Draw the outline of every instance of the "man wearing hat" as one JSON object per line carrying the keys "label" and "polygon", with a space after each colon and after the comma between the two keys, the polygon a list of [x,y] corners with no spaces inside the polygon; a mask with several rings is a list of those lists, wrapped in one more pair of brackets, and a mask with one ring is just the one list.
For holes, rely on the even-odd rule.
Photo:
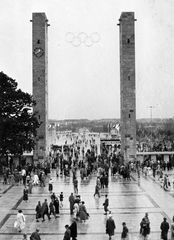
{"label": "man wearing hat", "polygon": [[36,227],[36,231],[31,234],[30,239],[31,240],[41,240],[39,233],[39,229],[37,228]]}
{"label": "man wearing hat", "polygon": [[65,229],[67,229],[65,231],[63,240],[70,240],[71,234],[71,230],[69,229],[69,225],[65,225]]}
{"label": "man wearing hat", "polygon": [[109,240],[111,240],[111,236],[115,235],[114,234],[114,232],[116,228],[114,220],[112,219],[112,215],[110,212],[109,217],[106,221],[106,232],[109,236]]}
{"label": "man wearing hat", "polygon": [[161,239],[166,240],[168,240],[168,236],[169,224],[167,221],[166,217],[164,217],[163,219],[163,223],[162,221],[160,228],[161,230]]}
{"label": "man wearing hat", "polygon": [[123,229],[121,235],[121,239],[124,240],[128,239],[128,229],[125,222],[122,223]]}
{"label": "man wearing hat", "polygon": [[72,223],[70,227],[69,228],[71,232],[71,236],[72,240],[77,240],[77,225],[76,220],[74,217],[72,220]]}

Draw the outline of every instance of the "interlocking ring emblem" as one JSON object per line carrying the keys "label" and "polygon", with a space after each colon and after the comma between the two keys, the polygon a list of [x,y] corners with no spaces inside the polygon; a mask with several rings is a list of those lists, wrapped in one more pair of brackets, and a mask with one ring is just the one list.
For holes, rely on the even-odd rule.
{"label": "interlocking ring emblem", "polygon": [[82,32],[77,35],[73,34],[75,33],[68,32],[65,36],[65,38],[67,42],[72,44],[74,47],[78,47],[82,44],[86,45],[84,46],[90,47],[95,43],[99,42],[100,38],[100,35],[96,32],[92,33],[89,37],[86,33]]}

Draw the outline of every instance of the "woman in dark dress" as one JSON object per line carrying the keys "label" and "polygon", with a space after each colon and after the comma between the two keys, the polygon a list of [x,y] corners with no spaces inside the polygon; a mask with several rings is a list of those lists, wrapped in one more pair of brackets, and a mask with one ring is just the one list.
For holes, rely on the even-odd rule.
{"label": "woman in dark dress", "polygon": [[25,187],[23,191],[23,200],[27,202],[28,200],[28,190],[26,186]]}
{"label": "woman in dark dress", "polygon": [[56,214],[59,214],[59,201],[57,197],[56,197],[54,201],[55,210]]}

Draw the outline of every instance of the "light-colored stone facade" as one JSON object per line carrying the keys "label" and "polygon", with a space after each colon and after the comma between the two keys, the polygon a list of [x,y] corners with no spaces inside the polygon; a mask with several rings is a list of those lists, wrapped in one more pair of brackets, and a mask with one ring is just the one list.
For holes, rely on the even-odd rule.
{"label": "light-colored stone facade", "polygon": [[121,151],[124,158],[124,162],[127,162],[135,158],[136,158],[136,103],[135,80],[135,40],[134,25],[135,21],[133,12],[123,12],[120,17],[119,21],[120,35],[120,83],[121,113]]}
{"label": "light-colored stone facade", "polygon": [[44,162],[48,154],[47,138],[48,132],[48,103],[48,56],[48,33],[47,35],[48,27],[48,21],[45,13],[33,13],[32,18],[32,47],[33,81],[33,97],[36,102],[36,106],[34,108],[34,112],[36,112],[39,120],[41,124],[38,130],[38,133],[36,141],[36,145],[33,156],[34,160],[37,161]]}

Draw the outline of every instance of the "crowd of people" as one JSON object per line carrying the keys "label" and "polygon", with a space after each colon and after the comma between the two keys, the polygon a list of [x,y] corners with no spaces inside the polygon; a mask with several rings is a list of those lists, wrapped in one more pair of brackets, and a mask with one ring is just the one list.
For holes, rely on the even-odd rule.
{"label": "crowd of people", "polygon": [[[113,236],[116,226],[111,212],[109,208],[109,197],[105,190],[107,190],[109,185],[109,173],[116,179],[121,178],[128,181],[131,181],[131,172],[137,172],[139,178],[140,176],[140,168],[145,177],[152,171],[154,177],[157,174],[165,190],[169,187],[169,182],[168,176],[163,174],[164,170],[172,168],[171,163],[172,162],[166,163],[163,160],[155,162],[152,160],[146,160],[141,165],[138,161],[130,162],[125,165],[120,162],[120,156],[116,156],[115,154],[105,155],[107,154],[96,155],[93,144],[90,149],[80,157],[80,152],[79,148],[74,149],[66,148],[64,153],[58,152],[51,160],[51,162],[44,165],[35,166],[35,165],[28,164],[24,167],[18,166],[12,171],[9,167],[4,174],[4,184],[12,183],[18,185],[24,185],[23,196],[23,200],[27,202],[30,194],[32,194],[33,187],[47,187],[50,194],[50,198],[44,200],[44,202],[39,201],[35,209],[36,211],[36,222],[42,221],[43,222],[48,219],[49,222],[52,217],[56,219],[61,217],[60,213],[63,208],[64,195],[62,191],[57,197],[54,191],[53,181],[50,174],[51,172],[51,166],[54,170],[54,173],[57,178],[67,178],[72,177],[73,185],[72,191],[68,198],[69,204],[69,209],[72,221],[71,225],[67,224],[65,226],[64,240],[68,240],[71,238],[75,240],[77,239],[77,222],[84,224],[90,217],[87,207],[79,192],[78,179],[78,171],[80,174],[81,181],[90,180],[91,176],[96,176],[95,188],[93,193],[97,210],[99,207],[99,199],[104,193],[105,199],[103,205],[103,212],[106,216],[106,232],[109,236],[109,240]],[[150,222],[147,213],[140,223],[140,234],[146,238],[150,233]],[[19,210],[14,227],[20,232],[25,228],[26,219],[21,209]],[[128,227],[124,221],[122,224],[123,229],[121,235],[121,239],[128,239],[129,235]],[[167,240],[165,237],[168,232],[165,228],[166,224],[164,223],[160,226],[161,230],[162,239]],[[36,229],[36,231],[32,233],[31,238],[40,240],[39,229]],[[163,222],[167,222],[165,218]]]}
{"label": "crowd of people", "polygon": [[170,140],[152,140],[154,141],[148,140],[150,141],[145,141],[137,143],[137,144],[136,148],[138,152],[163,152],[174,151],[174,142]]}

